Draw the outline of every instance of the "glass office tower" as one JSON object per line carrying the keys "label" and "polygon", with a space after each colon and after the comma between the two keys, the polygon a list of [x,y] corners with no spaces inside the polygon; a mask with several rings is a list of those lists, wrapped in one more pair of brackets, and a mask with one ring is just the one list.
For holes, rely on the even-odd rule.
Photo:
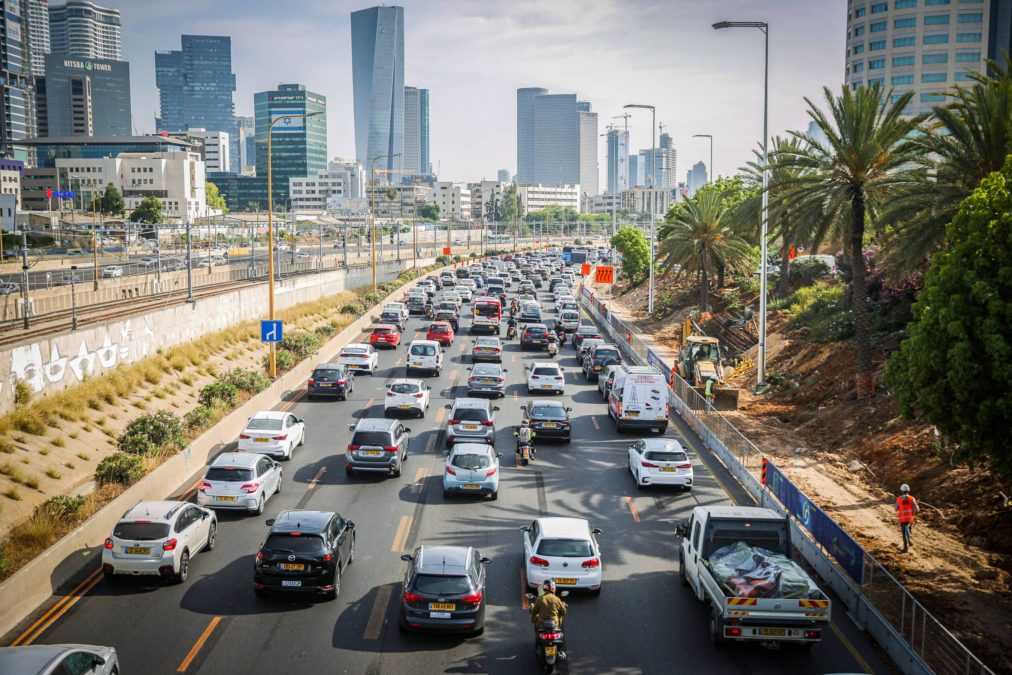
{"label": "glass office tower", "polygon": [[404,131],[404,48],[403,7],[384,6],[365,9],[351,13],[351,30],[356,157],[363,163],[367,173],[371,171],[373,159],[383,155],[401,154],[376,162],[377,182],[399,182],[399,174],[403,173]]}
{"label": "glass office tower", "polygon": [[517,90],[517,182],[522,184],[534,182],[534,159],[535,155],[534,142],[534,101],[537,96],[548,94],[548,89],[534,87],[532,88],[521,88]]}
{"label": "glass office tower", "polygon": [[284,119],[274,125],[271,148],[273,177],[272,198],[275,205],[287,207],[289,191],[289,178],[303,178],[327,170],[327,140],[326,97],[308,90],[301,84],[282,84],[275,90],[255,93],[254,98],[256,145],[256,167],[257,177],[266,179],[268,172],[268,130],[272,122],[283,116],[319,112],[324,114],[313,117]]}
{"label": "glass office tower", "polygon": [[405,87],[404,110],[404,155],[403,164],[406,174],[414,174],[418,175],[431,173],[431,164],[429,158],[429,120],[428,89],[421,89],[410,87]]}

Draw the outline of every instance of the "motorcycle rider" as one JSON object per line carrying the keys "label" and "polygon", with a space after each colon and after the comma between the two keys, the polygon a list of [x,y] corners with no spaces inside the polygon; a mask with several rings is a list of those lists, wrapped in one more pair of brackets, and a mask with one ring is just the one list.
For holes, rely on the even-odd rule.
{"label": "motorcycle rider", "polygon": [[531,428],[526,420],[523,420],[514,433],[517,438],[516,447],[516,453],[519,460],[522,445],[529,445],[531,448],[532,462],[534,450],[532,441],[536,434]]}
{"label": "motorcycle rider", "polygon": [[549,355],[554,357],[558,350],[559,346],[557,337],[554,333],[548,332],[548,349]]}
{"label": "motorcycle rider", "polygon": [[558,338],[559,344],[560,347],[565,344],[566,335],[566,331],[564,326],[561,321],[556,321],[555,332]]}
{"label": "motorcycle rider", "polygon": [[510,307],[510,313],[511,317],[517,313],[519,306],[517,298],[513,298]]}
{"label": "motorcycle rider", "polygon": [[512,315],[508,321],[507,328],[508,326],[507,334],[508,338],[512,339],[516,336],[516,332],[518,324],[516,319]]}
{"label": "motorcycle rider", "polygon": [[[533,624],[536,631],[543,626],[546,621],[552,620],[561,632],[563,628],[563,619],[566,613],[566,604],[555,595],[555,582],[548,578],[541,586],[541,592],[536,601],[532,603],[529,609]],[[557,658],[561,660],[566,660],[565,643],[565,635],[563,631],[562,645]]]}

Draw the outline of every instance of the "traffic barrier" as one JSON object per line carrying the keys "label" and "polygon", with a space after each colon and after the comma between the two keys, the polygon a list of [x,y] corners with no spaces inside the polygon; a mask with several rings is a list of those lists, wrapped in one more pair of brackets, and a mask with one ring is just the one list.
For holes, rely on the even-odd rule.
{"label": "traffic barrier", "polygon": [[764,456],[762,459],[762,468],[761,481],[764,486],[767,482],[767,458]]}

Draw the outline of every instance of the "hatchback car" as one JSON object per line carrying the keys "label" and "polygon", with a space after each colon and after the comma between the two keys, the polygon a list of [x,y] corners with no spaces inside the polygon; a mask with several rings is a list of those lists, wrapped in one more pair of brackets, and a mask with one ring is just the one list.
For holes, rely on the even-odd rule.
{"label": "hatchback car", "polygon": [[445,498],[455,494],[470,494],[489,495],[493,501],[498,498],[500,468],[499,461],[501,456],[492,446],[481,443],[457,443],[448,453],[443,475],[443,493]]}
{"label": "hatchback car", "polygon": [[541,320],[541,307],[534,301],[525,301],[520,308],[520,321],[536,322]]}
{"label": "hatchback car", "polygon": [[353,432],[347,447],[346,458],[346,472],[350,477],[355,471],[380,472],[400,476],[403,464],[408,458],[411,430],[403,425],[401,421],[375,418],[364,418],[348,428]]}
{"label": "hatchback car", "polygon": [[436,321],[448,323],[452,331],[456,333],[459,327],[458,314],[452,310],[440,309],[435,312],[433,319]]}
{"label": "hatchback car", "polygon": [[390,348],[395,348],[399,345],[402,333],[395,325],[391,324],[382,323],[374,326],[369,338],[370,344],[376,346],[383,345]]}
{"label": "hatchback car", "polygon": [[347,366],[337,363],[324,363],[316,367],[307,382],[307,399],[311,400],[317,396],[335,396],[344,401],[354,390],[354,372]]}
{"label": "hatchback car", "polygon": [[238,450],[242,452],[250,452],[280,457],[287,460],[291,458],[294,448],[303,444],[305,439],[305,423],[290,412],[274,411],[261,411],[250,417],[244,429],[239,435]]}
{"label": "hatchback car", "polygon": [[675,485],[691,491],[693,479],[693,467],[684,448],[677,440],[669,438],[651,438],[638,440],[628,446],[628,462],[629,468],[638,488],[642,489],[650,485]]}
{"label": "hatchback car", "polygon": [[473,548],[452,546],[421,546],[411,554],[402,555],[401,559],[409,563],[404,579],[401,605],[398,624],[401,630],[424,630],[481,634],[484,629],[486,590],[486,574],[484,566],[492,562]]}
{"label": "hatchback car", "polygon": [[528,393],[541,393],[564,394],[565,388],[564,374],[560,366],[553,362],[534,362],[527,367],[526,378]]}
{"label": "hatchback car", "polygon": [[603,398],[607,401],[615,376],[619,369],[620,365],[619,364],[606,366],[605,368],[600,374],[598,378],[597,389],[601,393]]}
{"label": "hatchback car", "polygon": [[443,350],[440,342],[429,340],[414,340],[409,344],[405,366],[405,375],[411,375],[412,371],[426,371],[437,375],[441,374],[443,363]]}
{"label": "hatchback car", "polygon": [[481,394],[490,394],[494,397],[505,397],[505,377],[506,370],[499,364],[477,364],[471,368],[467,386],[467,393],[469,397]]}
{"label": "hatchback car", "polygon": [[590,324],[583,324],[578,327],[573,336],[573,343],[577,348],[583,340],[589,338],[600,338],[601,334],[600,329]]}
{"label": "hatchback car", "polygon": [[218,509],[242,509],[257,514],[262,513],[267,499],[281,491],[283,472],[281,464],[262,454],[239,452],[226,452],[219,455],[208,468],[202,479],[196,496],[198,505]]}
{"label": "hatchback car", "polygon": [[568,444],[571,440],[571,426],[569,414],[572,409],[559,401],[537,400],[529,402],[521,408],[523,412],[525,420],[536,434],[538,439],[553,438],[561,439]]}
{"label": "hatchback car", "polygon": [[562,324],[563,327],[566,331],[571,333],[579,327],[580,321],[580,317],[578,311],[574,310],[562,310],[558,319],[557,322]]}
{"label": "hatchback car", "polygon": [[561,300],[561,298],[556,308],[561,312],[572,311],[577,312],[579,311],[579,307],[575,299],[571,300]]}
{"label": "hatchback car", "polygon": [[102,274],[103,278],[117,278],[123,276],[123,271],[122,267],[118,266],[107,266],[103,268]]}
{"label": "hatchback car", "polygon": [[430,389],[424,381],[416,379],[396,379],[387,385],[386,395],[384,399],[384,416],[391,416],[396,413],[400,414],[408,413],[423,417],[430,403]]}
{"label": "hatchback car", "polygon": [[487,399],[467,397],[455,399],[453,403],[445,406],[450,410],[446,438],[446,447],[450,449],[456,442],[482,442],[494,446],[495,434],[495,413],[500,409],[496,406],[492,406]]}
{"label": "hatchback car", "polygon": [[415,295],[407,297],[406,304],[409,311],[409,315],[421,315],[425,313],[426,307],[427,297],[423,295]]}
{"label": "hatchback car", "polygon": [[454,332],[450,323],[446,321],[437,321],[430,324],[427,330],[426,339],[448,346],[452,345],[454,337]]}
{"label": "hatchback car", "polygon": [[606,344],[603,339],[594,337],[587,337],[582,340],[576,348],[577,359],[581,365],[582,369],[584,362],[584,358],[589,354],[593,347]]}
{"label": "hatchback car", "polygon": [[501,363],[503,350],[501,341],[498,337],[492,336],[482,336],[475,339],[472,349],[472,362],[485,361],[489,361]]}
{"label": "hatchback car", "polygon": [[341,350],[338,359],[338,363],[356,371],[364,371],[371,375],[375,372],[378,367],[378,353],[372,345],[364,343],[350,343]]}
{"label": "hatchback car", "polygon": [[355,524],[335,512],[300,510],[282,511],[276,519],[270,519],[266,522],[271,529],[256,556],[254,570],[254,594],[260,598],[268,592],[281,592],[322,593],[329,599],[335,599],[340,591],[342,574],[355,559]]}
{"label": "hatchback car", "polygon": [[404,328],[404,322],[406,319],[402,318],[399,312],[392,310],[388,310],[381,313],[379,320],[381,325],[385,324],[395,327],[398,332],[403,332]]}
{"label": "hatchback car", "polygon": [[191,557],[203,550],[212,550],[215,544],[217,519],[212,510],[186,502],[172,501],[139,501],[127,510],[116,524],[110,536],[105,540],[102,555],[102,570],[106,579],[113,580],[116,575],[152,575],[182,583],[188,576]]}
{"label": "hatchback car", "polygon": [[546,349],[549,341],[549,332],[546,324],[540,323],[533,323],[525,326],[523,332],[520,333],[520,340],[521,348],[525,350],[529,348],[542,349]]}
{"label": "hatchback car", "polygon": [[389,302],[384,305],[382,312],[393,311],[398,312],[403,320],[408,319],[409,312],[405,303],[399,302]]}
{"label": "hatchback car", "polygon": [[582,361],[582,367],[585,377],[591,381],[596,381],[605,368],[610,365],[621,364],[623,360],[620,352],[617,346],[613,344],[602,344],[600,345],[594,345],[585,355]]}
{"label": "hatchback car", "polygon": [[591,529],[587,520],[578,518],[547,517],[536,519],[530,524],[521,528],[523,542],[525,567],[527,584],[532,590],[548,580],[553,580],[560,589],[585,589],[596,595],[600,593],[603,575],[603,567],[596,535],[603,533],[599,528]]}
{"label": "hatchback car", "polygon": [[120,672],[118,656],[115,648],[111,647],[69,643],[71,644],[28,645],[0,648],[0,673],[8,673],[22,675],[66,675],[73,674],[102,675],[116,675]]}

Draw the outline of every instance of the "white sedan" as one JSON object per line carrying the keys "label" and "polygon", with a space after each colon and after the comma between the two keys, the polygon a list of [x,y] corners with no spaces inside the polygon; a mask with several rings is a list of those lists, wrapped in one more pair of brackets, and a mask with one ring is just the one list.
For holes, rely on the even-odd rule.
{"label": "white sedan", "polygon": [[290,412],[274,411],[262,411],[249,418],[247,425],[239,435],[238,448],[239,452],[250,452],[280,457],[287,460],[291,458],[294,448],[302,445],[305,439],[305,425],[303,421]]}
{"label": "white sedan", "polygon": [[102,273],[103,278],[117,278],[123,276],[123,271],[122,267],[118,266],[105,266]]}
{"label": "white sedan", "polygon": [[411,413],[423,418],[430,402],[430,389],[424,381],[419,379],[396,379],[389,384],[384,399],[384,416],[390,416],[396,413]]}
{"label": "white sedan", "polygon": [[338,359],[338,363],[346,366],[350,369],[358,371],[365,371],[372,375],[378,367],[378,363],[379,357],[378,353],[372,345],[364,343],[350,343],[341,350]]}
{"label": "white sedan", "polygon": [[638,488],[642,489],[650,485],[676,485],[691,491],[693,479],[693,468],[685,450],[678,441],[670,438],[649,438],[636,441],[628,446],[628,458],[629,468]]}
{"label": "white sedan", "polygon": [[560,366],[553,362],[533,362],[527,369],[526,380],[529,393],[541,392],[543,393],[564,394],[565,388],[565,381],[564,374]]}
{"label": "white sedan", "polygon": [[409,311],[406,304],[401,302],[389,302],[384,305],[383,311],[396,311],[400,313],[403,320],[407,320],[409,317]]}

